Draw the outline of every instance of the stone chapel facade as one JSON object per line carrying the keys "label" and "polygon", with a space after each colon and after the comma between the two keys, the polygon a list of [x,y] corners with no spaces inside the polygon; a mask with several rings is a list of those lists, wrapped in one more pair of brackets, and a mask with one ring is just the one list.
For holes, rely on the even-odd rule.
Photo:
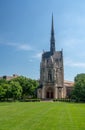
{"label": "stone chapel facade", "polygon": [[53,14],[52,17],[52,21],[51,32],[50,47],[50,51],[44,52],[43,52],[41,61],[40,66],[40,84],[37,91],[37,97],[43,99],[50,99],[65,98],[66,96],[66,90],[67,90],[65,85],[64,84],[64,72],[63,57],[63,50],[59,51],[56,51],[55,44],[54,29],[53,18]]}

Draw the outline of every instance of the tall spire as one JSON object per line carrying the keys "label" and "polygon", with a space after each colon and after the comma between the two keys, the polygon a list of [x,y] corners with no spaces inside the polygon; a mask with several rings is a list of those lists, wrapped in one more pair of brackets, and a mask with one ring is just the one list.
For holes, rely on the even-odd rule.
{"label": "tall spire", "polygon": [[55,51],[55,42],[54,33],[54,29],[53,16],[53,12],[52,15],[52,22],[51,29],[51,33],[50,46],[50,52],[53,54]]}

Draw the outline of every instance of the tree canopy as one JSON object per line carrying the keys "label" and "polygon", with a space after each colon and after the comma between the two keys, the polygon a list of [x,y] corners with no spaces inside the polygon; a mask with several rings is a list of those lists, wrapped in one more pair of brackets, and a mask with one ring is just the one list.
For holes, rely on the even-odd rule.
{"label": "tree canopy", "polygon": [[72,98],[76,99],[76,101],[85,101],[85,74],[83,72],[82,74],[78,74],[75,78],[74,81],[75,81],[74,85],[74,89],[72,93]]}
{"label": "tree canopy", "polygon": [[7,81],[6,79],[0,79],[0,100],[8,100],[10,98],[14,100],[23,98],[36,97],[36,93],[35,92],[38,86],[38,81],[22,76],[18,76],[20,77],[14,78],[12,79]]}

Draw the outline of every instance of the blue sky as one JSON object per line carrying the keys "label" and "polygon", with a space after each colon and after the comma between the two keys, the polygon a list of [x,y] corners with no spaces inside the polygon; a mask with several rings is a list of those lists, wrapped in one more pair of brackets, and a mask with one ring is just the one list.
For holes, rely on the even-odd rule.
{"label": "blue sky", "polygon": [[63,47],[64,61],[64,75],[65,80],[71,80],[73,81],[76,74],[81,73],[85,73],[85,0],[0,0],[0,76],[6,75],[10,75],[15,74],[22,75],[35,79],[39,79],[39,75],[41,56],[43,49],[49,51],[50,47],[50,41],[51,21],[52,13],[53,11],[54,19],[55,36],[56,42],[56,50],[61,50]]}

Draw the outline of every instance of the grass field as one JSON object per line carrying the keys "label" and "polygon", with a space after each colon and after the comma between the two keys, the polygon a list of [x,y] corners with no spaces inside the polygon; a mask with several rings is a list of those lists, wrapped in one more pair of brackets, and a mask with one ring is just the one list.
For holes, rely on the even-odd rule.
{"label": "grass field", "polygon": [[78,104],[54,102],[29,102],[25,103],[21,102],[22,103],[16,102],[14,103],[0,103],[0,130],[85,130],[85,104]]}

